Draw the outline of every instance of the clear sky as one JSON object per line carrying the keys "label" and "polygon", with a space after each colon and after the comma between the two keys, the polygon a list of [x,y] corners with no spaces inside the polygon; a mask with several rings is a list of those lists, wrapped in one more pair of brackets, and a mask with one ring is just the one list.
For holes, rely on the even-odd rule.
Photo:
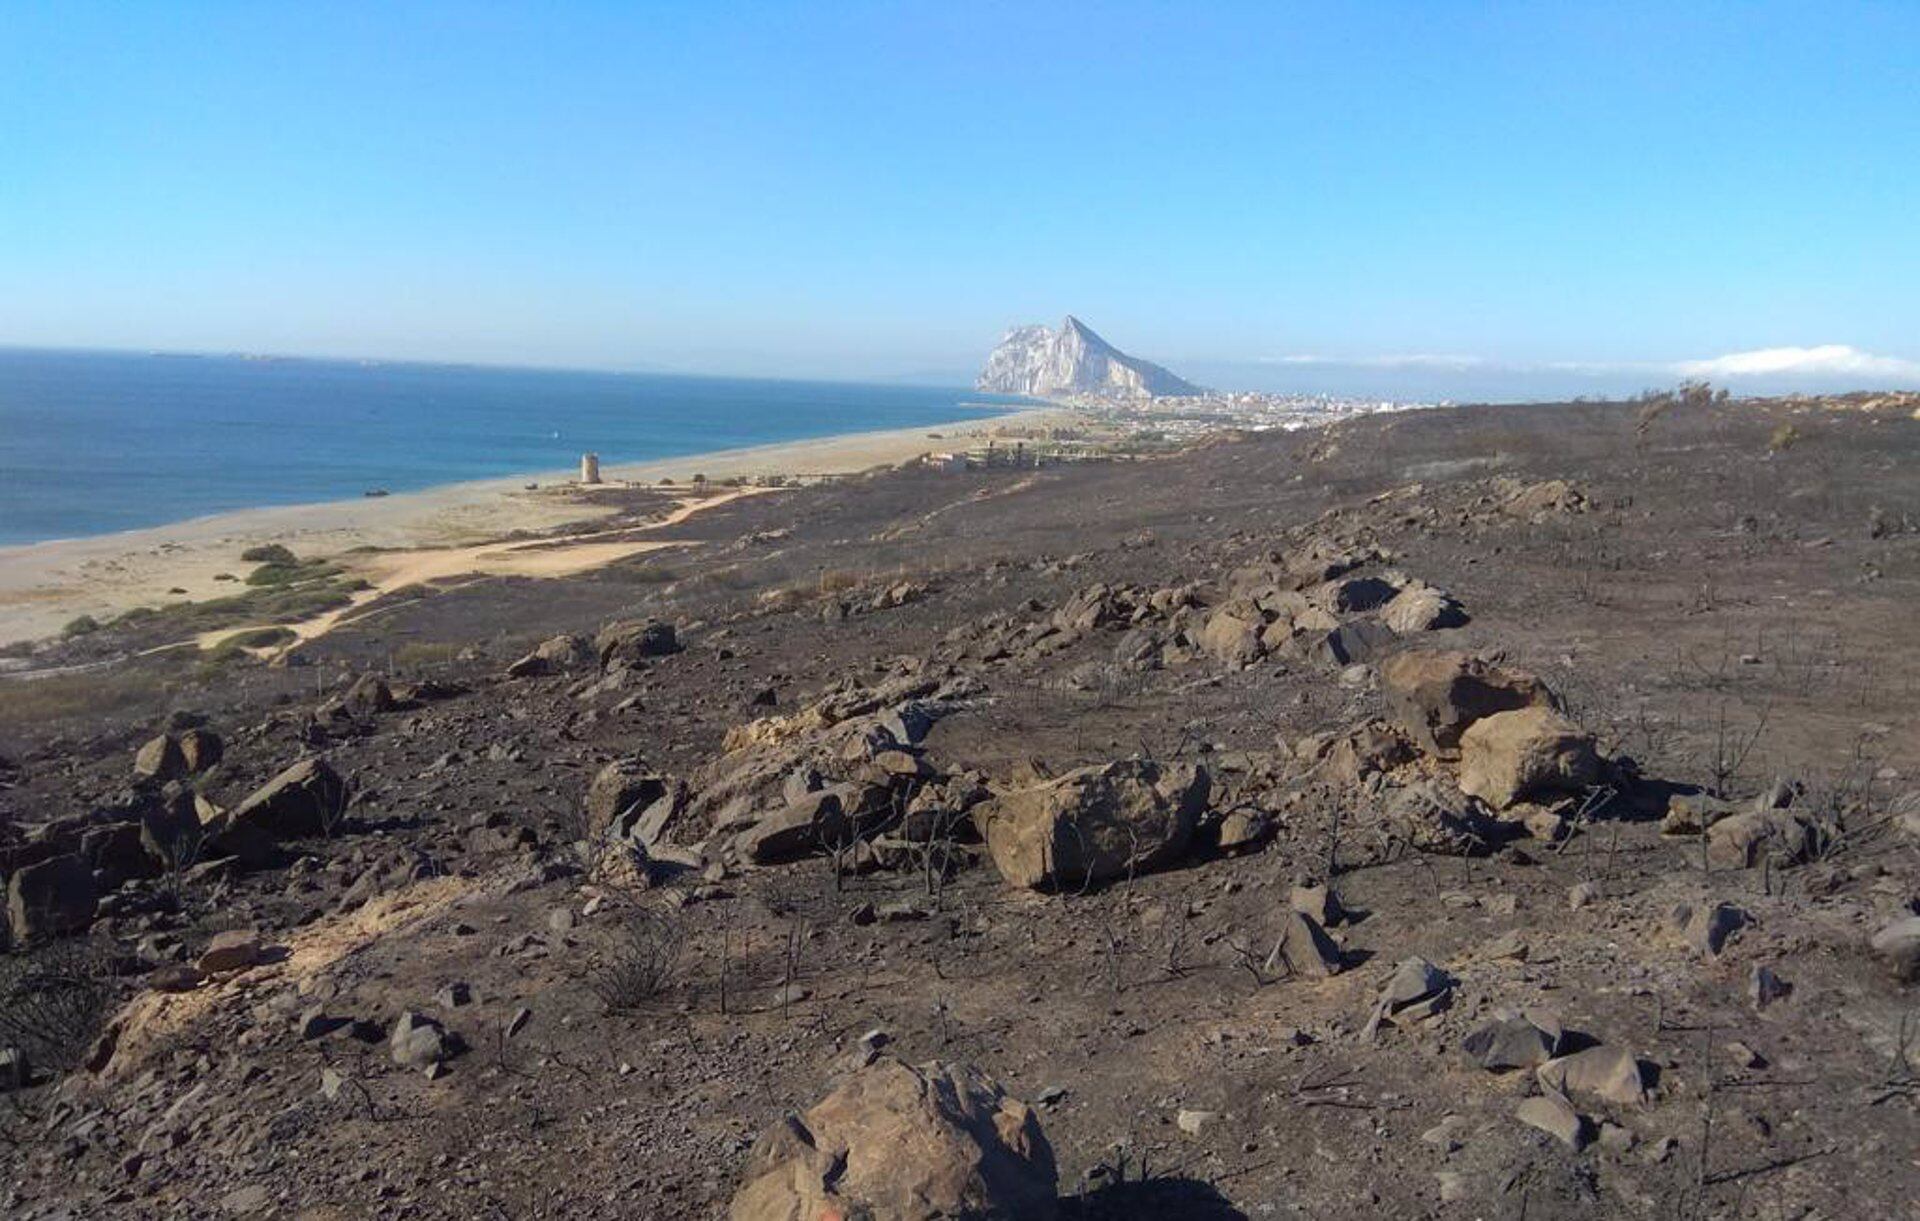
{"label": "clear sky", "polygon": [[1078,314],[1123,348],[1204,371],[1480,366],[1675,369],[1735,353],[1827,345],[1826,352],[1741,358],[1920,378],[1920,3],[1545,4],[1024,3],[344,4],[0,3],[0,343],[369,355],[585,366],[861,376],[971,370],[1006,324]]}

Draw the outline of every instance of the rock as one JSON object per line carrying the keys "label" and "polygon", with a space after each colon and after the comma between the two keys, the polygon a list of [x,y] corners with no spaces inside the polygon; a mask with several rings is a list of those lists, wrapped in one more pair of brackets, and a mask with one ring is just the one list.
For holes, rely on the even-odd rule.
{"label": "rock", "polygon": [[1415,584],[1401,591],[1382,611],[1381,620],[1394,633],[1405,635],[1464,626],[1470,620],[1462,605],[1442,590],[1422,584]]}
{"label": "rock", "polygon": [[324,758],[314,757],[294,763],[247,797],[227,814],[225,832],[257,831],[275,840],[318,836],[337,824],[344,815],[348,795],[344,782]]}
{"label": "rock", "polygon": [[1667,810],[1662,820],[1661,831],[1662,835],[1685,836],[1702,834],[1715,823],[1740,811],[1735,804],[1703,792],[1673,795],[1669,798]]}
{"label": "rock", "polygon": [[161,734],[145,742],[136,753],[133,767],[137,776],[160,781],[177,778],[188,773],[187,762],[178,742],[171,734]]}
{"label": "rock", "polygon": [[623,838],[628,837],[641,814],[670,791],[670,781],[655,773],[639,760],[616,760],[603,766],[591,782],[585,798],[585,814],[588,834],[597,837],[612,833]]}
{"label": "rock", "polygon": [[1427,752],[1443,758],[1458,758],[1460,737],[1475,720],[1497,713],[1532,707],[1552,708],[1554,700],[1544,684],[1526,672],[1490,664],[1469,654],[1456,651],[1408,651],[1381,661],[1379,674],[1390,715]]}
{"label": "rock", "polygon": [[410,1010],[402,1013],[394,1025],[389,1037],[389,1051],[394,1064],[407,1068],[424,1069],[453,1057],[459,1049],[458,1039],[436,1020]]}
{"label": "rock", "polygon": [[1193,1109],[1180,1109],[1176,1116],[1176,1125],[1181,1132],[1190,1136],[1199,1136],[1219,1118],[1219,1114],[1213,1111]]}
{"label": "rock", "polygon": [[1323,664],[1336,667],[1348,667],[1372,661],[1395,641],[1392,630],[1377,622],[1361,620],[1342,624],[1324,633],[1309,633],[1303,642],[1307,656]]}
{"label": "rock", "polygon": [[1234,853],[1250,851],[1262,845],[1272,833],[1272,824],[1265,814],[1257,810],[1237,809],[1226,814],[1220,821],[1217,832],[1217,846],[1221,852]]}
{"label": "rock", "polygon": [[875,725],[900,747],[914,747],[922,743],[936,722],[937,707],[920,701],[906,701],[877,714]]}
{"label": "rock", "polygon": [[250,930],[238,929],[216,933],[198,960],[198,969],[208,975],[239,971],[258,964],[263,958],[263,948],[258,934]]}
{"label": "rock", "polygon": [[761,819],[733,839],[736,849],[752,863],[763,865],[781,864],[800,859],[828,845],[840,843],[848,838],[851,822],[848,813],[849,803],[854,800],[854,785],[836,785],[803,795],[798,801]]}
{"label": "rock", "polygon": [[1508,960],[1524,962],[1530,955],[1531,948],[1529,940],[1520,929],[1512,929],[1502,934],[1481,951],[1481,957],[1491,960]]}
{"label": "rock", "polygon": [[1536,519],[1552,513],[1576,513],[1586,509],[1587,499],[1575,486],[1564,480],[1550,480],[1524,486],[1517,491],[1502,505],[1503,512],[1511,516],[1528,519]]}
{"label": "rock", "polygon": [[1256,608],[1234,605],[1217,609],[1209,614],[1195,641],[1203,652],[1221,661],[1231,664],[1247,664],[1259,659],[1266,651],[1262,638],[1265,622]]}
{"label": "rock", "polygon": [[1707,830],[1709,864],[1717,868],[1738,869],[1752,868],[1768,860],[1781,867],[1802,863],[1808,859],[1815,847],[1816,839],[1812,826],[1801,816],[1781,809],[1733,814],[1713,822]]}
{"label": "rock", "polygon": [[1338,974],[1345,964],[1341,952],[1312,917],[1290,908],[1282,917],[1282,930],[1266,962],[1268,971],[1284,965],[1290,973],[1323,978]]}
{"label": "rock", "polygon": [[1754,963],[1749,976],[1749,997],[1755,1008],[1763,1010],[1773,1003],[1783,999],[1791,993],[1791,985],[1776,974],[1769,966]]}
{"label": "rock", "polygon": [[506,672],[509,677],[539,677],[565,672],[596,661],[596,652],[589,642],[577,635],[563,634],[547,639],[529,653],[509,665]]}
{"label": "rock", "polygon": [[1920,917],[1910,915],[1887,924],[1874,933],[1869,945],[1901,982],[1920,982]]}
{"label": "rock", "polygon": [[836,1089],[802,1115],[788,1117],[769,1128],[756,1142],[729,1210],[730,1221],[811,1221],[830,1217],[922,1221],[953,1217],[1047,1219],[1056,1214],[1057,1172],[1053,1154],[1033,1111],[972,1066],[936,1062],[914,1067],[885,1055],[846,1076]]}
{"label": "rock", "polygon": [[1033,888],[1095,882],[1148,871],[1179,857],[1185,850],[1211,789],[1206,772],[1190,765],[1165,766],[1141,759],[1079,769],[1055,780],[1001,795],[975,808],[974,819],[1002,876],[1011,884]]}
{"label": "rock", "polygon": [[205,978],[204,973],[197,967],[181,963],[162,965],[146,976],[147,987],[155,991],[170,993],[181,993],[191,991],[200,986]]}
{"label": "rock", "polygon": [[1590,1098],[1621,1105],[1637,1105],[1646,1102],[1648,1091],[1640,1065],[1632,1054],[1619,1046],[1601,1044],[1546,1062],[1535,1071],[1542,1088],[1564,1095]]}
{"label": "rock", "polygon": [[1499,809],[1510,807],[1522,798],[1553,793],[1577,793],[1598,779],[1601,768],[1592,737],[1547,707],[1536,706],[1483,716],[1475,721],[1461,734],[1459,788]]}
{"label": "rock", "polygon": [[1473,1030],[1462,1043],[1462,1050],[1482,1068],[1495,1072],[1523,1068],[1536,1068],[1554,1057],[1558,1052],[1563,1040],[1563,1032],[1557,1019],[1550,1015],[1533,1011],[1503,1013]]}
{"label": "rock", "polygon": [[1593,904],[1600,896],[1600,888],[1594,882],[1579,882],[1568,889],[1568,904],[1571,909],[1579,910]]}
{"label": "rock", "polygon": [[1393,772],[1416,758],[1417,751],[1407,739],[1390,725],[1379,721],[1367,721],[1332,735],[1314,735],[1296,744],[1296,757],[1317,761],[1319,774],[1328,781],[1339,785],[1360,786],[1376,774]]}
{"label": "rock", "polygon": [[42,938],[83,931],[93,922],[99,897],[93,873],[81,857],[72,854],[58,855],[14,871],[7,883],[7,915],[15,944],[26,944]]}
{"label": "rock", "polygon": [[1765,1057],[1743,1041],[1733,1040],[1724,1045],[1730,1059],[1737,1068],[1755,1070],[1766,1068],[1768,1062]]}
{"label": "rock", "polygon": [[475,1003],[475,997],[471,985],[463,981],[455,981],[445,986],[435,994],[435,1002],[443,1008],[460,1008]]}
{"label": "rock", "polygon": [[1629,1152],[1637,1145],[1638,1138],[1631,1130],[1611,1121],[1604,1121],[1599,1125],[1598,1140],[1601,1146],[1608,1151],[1617,1155]]}
{"label": "rock", "polygon": [[1356,614],[1374,610],[1394,599],[1401,592],[1398,586],[1382,578],[1369,576],[1349,576],[1329,581],[1313,592],[1312,597],[1314,602],[1332,612],[1340,614]]}
{"label": "rock", "polygon": [[1383,1022],[1389,1019],[1419,1020],[1432,1016],[1448,1007],[1451,1002],[1452,979],[1424,958],[1412,957],[1400,962],[1380,993],[1362,1035],[1371,1040]]}
{"label": "rock", "polygon": [[320,1006],[312,1006],[303,1012],[296,1028],[299,1037],[304,1041],[318,1040],[352,1025],[352,1018],[326,1014]]}
{"label": "rock", "polygon": [[631,664],[650,658],[678,653],[681,649],[674,625],[670,622],[649,619],[617,622],[604,627],[595,637],[594,648],[603,669],[617,662]]}
{"label": "rock", "polygon": [[1295,911],[1305,915],[1322,926],[1334,926],[1341,923],[1346,914],[1332,888],[1324,883],[1308,883],[1292,886],[1289,897],[1289,905]]}
{"label": "rock", "polygon": [[1516,1110],[1515,1115],[1522,1123],[1546,1133],[1576,1152],[1585,1147],[1588,1137],[1586,1121],[1567,1100],[1556,1095],[1547,1094],[1531,1097],[1523,1101]]}
{"label": "rock", "polygon": [[80,836],[79,854],[96,873],[101,889],[111,891],[131,879],[154,877],[160,872],[160,866],[147,851],[141,823],[122,822],[86,828]]}
{"label": "rock", "polygon": [[1684,904],[1677,906],[1671,917],[1679,927],[1684,941],[1695,952],[1710,956],[1718,956],[1730,936],[1751,921],[1744,909],[1725,902],[1716,902],[1695,907]]}
{"label": "rock", "polygon": [[385,679],[378,675],[369,673],[359,677],[341,698],[341,706],[355,716],[365,718],[391,711],[396,705],[391,690]]}

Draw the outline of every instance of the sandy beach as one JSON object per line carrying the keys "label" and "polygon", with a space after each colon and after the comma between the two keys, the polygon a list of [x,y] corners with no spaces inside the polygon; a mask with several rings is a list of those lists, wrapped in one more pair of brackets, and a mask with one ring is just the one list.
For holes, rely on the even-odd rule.
{"label": "sandy beach", "polygon": [[[523,571],[526,557],[484,546],[518,532],[547,532],[612,514],[616,510],[580,501],[574,471],[553,471],[454,484],[390,496],[242,510],[124,533],[0,548],[0,645],[50,637],[80,614],[104,621],[131,609],[223,597],[240,588],[230,579],[250,569],[238,556],[246,548],[278,543],[306,558],[338,557],[356,548],[434,549],[450,558],[436,564],[436,574],[494,571]],[[1075,418],[1058,408],[1036,409],[905,429],[854,433],[602,468],[606,482],[655,485],[665,480],[832,476],[910,460],[921,454],[978,445],[993,435],[1066,423]],[[575,558],[603,563],[633,551],[603,546]],[[552,573],[582,570],[583,564],[547,560]],[[584,534],[581,547],[597,546]]]}

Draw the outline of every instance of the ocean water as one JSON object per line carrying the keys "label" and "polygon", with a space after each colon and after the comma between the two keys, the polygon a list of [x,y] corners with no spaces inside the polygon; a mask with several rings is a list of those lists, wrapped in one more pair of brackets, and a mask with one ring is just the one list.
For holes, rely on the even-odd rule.
{"label": "ocean water", "polygon": [[113,532],[248,507],[352,498],[379,487],[396,493],[457,481],[576,468],[581,452],[596,451],[604,466],[867,430],[915,427],[1009,410],[1021,401],[964,390],[926,387],[421,365],[0,349],[0,546]]}

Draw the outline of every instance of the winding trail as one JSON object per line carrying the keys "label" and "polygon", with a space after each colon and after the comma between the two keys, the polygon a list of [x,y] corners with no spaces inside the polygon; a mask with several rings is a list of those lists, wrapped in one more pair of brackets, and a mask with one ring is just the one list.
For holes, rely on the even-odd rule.
{"label": "winding trail", "polygon": [[579,574],[640,554],[699,545],[689,540],[636,539],[631,536],[679,525],[697,513],[777,488],[751,487],[732,490],[712,496],[682,499],[660,520],[609,529],[501,543],[340,556],[331,560],[367,582],[367,588],[353,592],[350,603],[304,620],[260,623],[214,630],[152,652],[192,643],[207,651],[237,635],[278,627],[294,633],[292,639],[250,652],[269,659],[325,635],[345,622],[366,617],[355,614],[382,598],[405,588],[465,576],[514,576],[554,578]]}

